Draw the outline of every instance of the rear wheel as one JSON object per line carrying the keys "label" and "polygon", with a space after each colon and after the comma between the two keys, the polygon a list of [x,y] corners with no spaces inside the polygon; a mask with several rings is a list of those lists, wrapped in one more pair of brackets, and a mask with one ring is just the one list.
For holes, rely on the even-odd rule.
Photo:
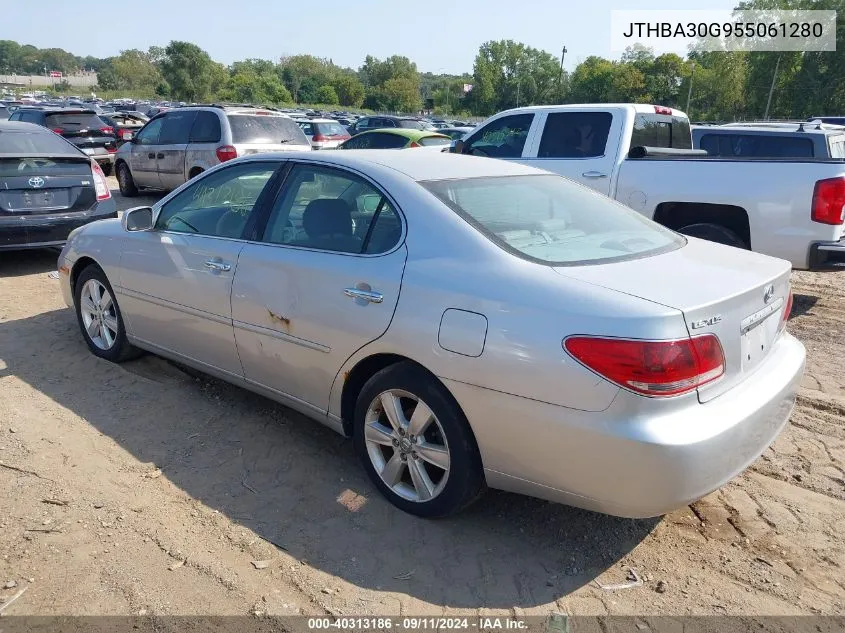
{"label": "rear wheel", "polygon": [[78,322],[84,338],[91,352],[98,357],[115,362],[121,362],[138,356],[141,352],[129,343],[126,337],[123,319],[113,291],[102,269],[92,264],[85,268],[77,279],[74,291],[74,300]]}
{"label": "rear wheel", "polygon": [[138,195],[138,190],[127,164],[122,162],[117,165],[117,178],[120,191],[123,196],[128,197],[134,197]]}
{"label": "rear wheel", "polygon": [[370,478],[388,500],[403,511],[422,517],[441,517],[456,513],[469,505],[481,495],[485,488],[481,459],[476,442],[468,423],[451,395],[435,378],[413,363],[403,362],[384,369],[373,376],[364,386],[358,398],[355,415],[354,434],[355,448]]}
{"label": "rear wheel", "polygon": [[740,237],[736,233],[725,227],[717,224],[707,223],[698,223],[685,226],[677,230],[682,234],[714,242],[748,250],[749,248],[748,244]]}

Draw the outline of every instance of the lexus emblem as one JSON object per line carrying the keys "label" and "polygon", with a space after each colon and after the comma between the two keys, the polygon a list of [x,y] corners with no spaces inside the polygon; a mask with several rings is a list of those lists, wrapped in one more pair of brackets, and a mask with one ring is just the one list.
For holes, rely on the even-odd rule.
{"label": "lexus emblem", "polygon": [[33,188],[41,188],[45,185],[45,180],[41,177],[35,176],[28,179],[28,184]]}
{"label": "lexus emblem", "polygon": [[774,296],[775,291],[773,283],[765,287],[764,294],[764,303],[768,304]]}

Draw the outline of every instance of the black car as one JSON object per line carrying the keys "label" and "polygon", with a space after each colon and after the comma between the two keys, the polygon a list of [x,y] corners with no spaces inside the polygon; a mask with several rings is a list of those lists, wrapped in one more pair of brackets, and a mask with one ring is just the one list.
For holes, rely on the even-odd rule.
{"label": "black car", "polygon": [[116,137],[118,147],[124,142],[131,140],[134,136],[144,125],[149,119],[145,116],[139,113],[121,112],[113,112],[99,115],[104,124],[113,129]]}
{"label": "black car", "polygon": [[39,106],[41,107],[21,107],[10,115],[9,120],[33,123],[43,126],[64,137],[97,162],[107,176],[111,174],[114,161],[114,153],[117,148],[115,132],[111,126],[107,126],[93,110],[84,108],[55,108]]}
{"label": "black car", "polygon": [[359,119],[350,129],[350,133],[353,135],[369,130],[389,128],[401,128],[421,130],[428,130],[432,128],[427,123],[417,118],[381,115],[376,116],[366,116]]}
{"label": "black car", "polygon": [[0,121],[0,250],[62,246],[73,229],[100,219],[117,217],[116,204],[110,193],[105,176],[98,164],[72,144],[41,126],[20,122]]}

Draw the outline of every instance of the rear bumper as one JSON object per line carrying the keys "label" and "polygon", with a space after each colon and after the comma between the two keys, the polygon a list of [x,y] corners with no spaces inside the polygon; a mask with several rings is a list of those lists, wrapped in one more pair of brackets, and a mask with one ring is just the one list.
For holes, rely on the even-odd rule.
{"label": "rear bumper", "polygon": [[812,244],[810,248],[809,265],[809,270],[845,270],[845,239],[835,242],[820,242]]}
{"label": "rear bumper", "polygon": [[96,207],[84,212],[5,217],[0,217],[0,250],[14,250],[32,248],[57,247],[63,245],[72,230],[97,220],[117,217],[116,201],[111,198],[98,203]]}
{"label": "rear bumper", "polygon": [[694,396],[665,408],[649,402],[634,411],[619,397],[603,412],[578,411],[450,381],[444,381],[465,412],[478,441],[489,486],[627,518],[659,516],[702,498],[746,469],[771,444],[789,420],[804,367],[805,353],[803,345],[788,333],[781,336],[766,361],[751,376],[725,394],[701,405]]}

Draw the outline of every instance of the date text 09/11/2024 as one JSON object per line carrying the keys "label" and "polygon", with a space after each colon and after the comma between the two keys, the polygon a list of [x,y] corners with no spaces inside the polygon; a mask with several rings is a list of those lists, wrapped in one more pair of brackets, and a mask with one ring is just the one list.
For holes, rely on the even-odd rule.
{"label": "date text 09/11/2024", "polygon": [[341,617],[337,618],[319,617],[308,618],[308,630],[343,630],[358,631],[373,630],[384,631],[388,630],[421,631],[429,630],[433,631],[454,630],[489,631],[520,630],[528,630],[530,626],[526,620],[518,618],[492,616],[475,618],[459,617],[405,617],[401,619],[396,619],[389,617],[380,616],[376,617]]}

